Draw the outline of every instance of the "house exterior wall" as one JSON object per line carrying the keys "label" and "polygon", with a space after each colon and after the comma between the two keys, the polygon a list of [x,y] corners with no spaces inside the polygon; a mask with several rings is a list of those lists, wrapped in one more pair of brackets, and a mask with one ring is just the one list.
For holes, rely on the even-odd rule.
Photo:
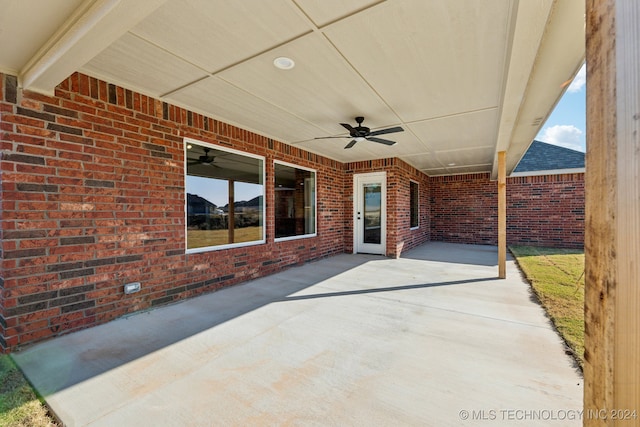
{"label": "house exterior wall", "polygon": [[[512,245],[522,245],[567,248],[584,248],[584,173],[515,177],[507,179],[507,244]],[[462,175],[431,177],[430,181],[431,189],[431,240],[448,242],[497,245],[497,199],[496,182],[490,180],[489,174],[466,174]]]}
{"label": "house exterior wall", "polygon": [[[2,310],[0,314],[0,348],[6,350],[49,337],[108,321],[125,314],[190,297],[316,259],[344,252],[345,205],[339,195],[343,190],[345,177],[343,164],[83,75],[75,74],[63,82],[52,97],[17,90],[15,77],[1,75],[2,89],[0,126],[2,221]],[[266,244],[186,254],[185,225],[184,137],[264,156],[266,173]],[[274,184],[274,159],[317,170],[317,236],[274,243]],[[143,290],[127,296],[123,292],[123,284],[140,281]]]}

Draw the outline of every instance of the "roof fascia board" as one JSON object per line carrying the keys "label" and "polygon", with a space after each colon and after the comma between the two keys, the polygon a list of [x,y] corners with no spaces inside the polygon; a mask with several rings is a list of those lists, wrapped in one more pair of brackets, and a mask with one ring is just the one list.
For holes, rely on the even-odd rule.
{"label": "roof fascia board", "polygon": [[498,152],[508,150],[510,141],[516,124],[521,106],[524,101],[527,86],[531,77],[535,62],[553,6],[553,0],[539,0],[531,1],[527,0],[516,3],[514,12],[515,16],[512,41],[508,59],[508,64],[504,80],[504,89],[501,104],[500,120],[498,126],[497,137],[492,168],[492,178],[497,180],[497,164]]}
{"label": "roof fascia board", "polygon": [[566,169],[544,170],[531,171],[521,172],[515,172],[509,175],[509,177],[521,177],[536,176],[555,175],[568,174],[585,173],[585,168],[568,168]]}
{"label": "roof fascia board", "polygon": [[[568,87],[568,83],[578,72],[584,61],[585,50],[584,39],[584,2],[580,0],[555,0],[545,29],[525,91],[523,95],[516,122],[508,142],[507,155],[507,175],[512,172],[530,144]],[[494,160],[492,177],[497,177],[497,164]]]}
{"label": "roof fascia board", "polygon": [[27,63],[19,75],[19,83],[23,89],[37,92],[52,95],[56,85],[79,69],[96,55],[150,14],[163,4],[167,0],[138,0],[134,1],[118,0],[96,0],[85,4],[74,13],[60,28],[38,51]]}

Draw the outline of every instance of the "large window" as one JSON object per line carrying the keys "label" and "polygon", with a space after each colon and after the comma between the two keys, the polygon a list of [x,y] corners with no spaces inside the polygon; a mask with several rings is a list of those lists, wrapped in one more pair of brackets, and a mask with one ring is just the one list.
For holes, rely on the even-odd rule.
{"label": "large window", "polygon": [[419,225],[419,187],[417,182],[410,181],[410,228],[417,228]]}
{"label": "large window", "polygon": [[257,156],[252,156],[232,150],[185,139],[186,149],[186,204],[187,250],[193,252],[259,243],[265,243],[264,223],[264,158]]}
{"label": "large window", "polygon": [[315,193],[316,179],[315,171],[275,162],[275,238],[288,238],[315,235],[316,231],[316,197]]}

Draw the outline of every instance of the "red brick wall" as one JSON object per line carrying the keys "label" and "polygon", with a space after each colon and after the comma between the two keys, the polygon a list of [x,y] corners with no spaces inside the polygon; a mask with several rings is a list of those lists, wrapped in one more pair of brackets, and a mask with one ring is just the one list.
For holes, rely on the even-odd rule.
{"label": "red brick wall", "polygon": [[[584,174],[562,174],[533,177],[516,177],[507,179],[507,244],[573,248],[583,248],[584,242]],[[448,242],[497,245],[497,182],[489,180],[489,174],[469,174],[431,178],[431,240]]]}
{"label": "red brick wall", "polygon": [[526,177],[516,177],[507,179],[507,239],[509,244],[516,244],[534,246],[568,248],[584,248],[585,195],[584,173]]}
{"label": "red brick wall", "polygon": [[[344,189],[343,164],[80,74],[75,74],[58,86],[54,97],[16,90],[15,77],[1,75],[2,95],[0,99],[2,214],[2,306],[0,347],[6,349],[113,319],[127,313],[166,303],[267,274],[297,264],[343,252],[344,248],[344,202],[334,196]],[[273,185],[266,185],[266,244],[195,254],[185,254],[184,136],[265,156],[267,184],[274,180],[273,159],[317,169],[318,237],[274,243]],[[142,282],[142,292],[124,296],[123,284],[135,281]]]}
{"label": "red brick wall", "polygon": [[[344,231],[346,252],[353,252],[353,216],[349,213],[353,213],[353,178],[354,174],[387,171],[387,228],[386,255],[392,257],[399,257],[402,252],[417,246],[429,240],[430,227],[429,190],[429,177],[396,157],[371,161],[352,162],[346,165],[347,176],[345,180],[344,197],[345,205],[344,209],[347,213]],[[410,180],[418,182],[419,186],[419,228],[412,230],[410,226]]]}

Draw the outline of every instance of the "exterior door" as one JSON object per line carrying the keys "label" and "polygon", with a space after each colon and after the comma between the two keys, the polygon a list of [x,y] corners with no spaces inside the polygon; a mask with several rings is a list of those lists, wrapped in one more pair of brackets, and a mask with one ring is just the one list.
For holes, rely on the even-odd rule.
{"label": "exterior door", "polygon": [[371,173],[354,175],[354,253],[386,254],[386,172],[381,172],[377,173]]}

